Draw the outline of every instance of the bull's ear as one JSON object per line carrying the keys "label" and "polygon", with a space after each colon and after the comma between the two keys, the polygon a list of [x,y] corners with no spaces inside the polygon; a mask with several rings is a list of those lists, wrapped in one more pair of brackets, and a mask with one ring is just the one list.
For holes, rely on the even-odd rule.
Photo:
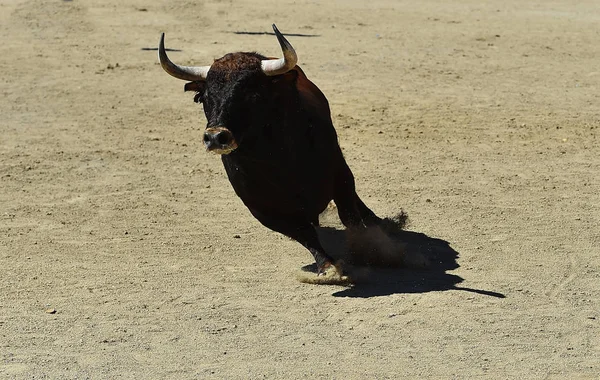
{"label": "bull's ear", "polygon": [[195,82],[190,82],[185,84],[184,89],[185,92],[192,91],[196,92],[196,95],[194,97],[194,102],[198,103],[202,103],[203,101],[203,96],[206,86],[206,82],[204,81],[193,81]]}
{"label": "bull's ear", "polygon": [[298,72],[296,70],[292,69],[284,74],[275,76],[272,77],[272,81],[275,83],[279,83],[294,84],[298,76]]}
{"label": "bull's ear", "polygon": [[189,92],[187,91],[203,92],[206,86],[206,82],[204,81],[193,81],[195,82],[190,82],[185,84],[184,89],[184,91]]}

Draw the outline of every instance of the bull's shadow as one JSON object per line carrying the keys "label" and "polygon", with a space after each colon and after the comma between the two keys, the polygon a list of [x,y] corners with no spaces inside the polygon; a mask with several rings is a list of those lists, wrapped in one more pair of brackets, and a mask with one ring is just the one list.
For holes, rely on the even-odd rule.
{"label": "bull's shadow", "polygon": [[[365,262],[364,257],[358,257],[352,254],[348,246],[346,231],[328,227],[322,227],[318,228],[319,237],[324,248],[334,259],[343,261],[350,277],[357,280],[354,285],[332,295],[338,297],[355,297],[364,298],[403,293],[422,293],[434,291],[459,290],[471,292],[493,297],[504,298],[503,294],[495,292],[456,286],[462,282],[463,278],[445,272],[458,268],[457,259],[459,255],[445,240],[430,237],[422,233],[403,230],[405,219],[404,215],[400,213],[399,218],[385,219],[383,230],[392,240],[402,245],[404,254],[424,258],[429,264],[425,267],[416,269],[396,265],[398,262]],[[302,269],[308,271],[316,271],[315,266],[307,266]]]}

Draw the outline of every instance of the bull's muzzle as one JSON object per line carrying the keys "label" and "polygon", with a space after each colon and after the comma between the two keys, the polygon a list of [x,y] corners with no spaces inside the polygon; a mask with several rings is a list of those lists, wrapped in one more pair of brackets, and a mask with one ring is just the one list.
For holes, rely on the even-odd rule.
{"label": "bull's muzzle", "polygon": [[238,145],[234,138],[232,133],[227,128],[221,127],[206,128],[203,138],[204,143],[207,150],[208,151],[218,154],[227,154],[231,152],[236,149]]}

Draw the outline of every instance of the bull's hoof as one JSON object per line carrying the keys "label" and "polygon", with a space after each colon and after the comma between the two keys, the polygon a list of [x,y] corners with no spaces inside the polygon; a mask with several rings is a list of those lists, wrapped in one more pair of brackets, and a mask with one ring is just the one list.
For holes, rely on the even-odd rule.
{"label": "bull's hoof", "polygon": [[316,284],[329,285],[348,285],[353,284],[351,280],[348,276],[343,274],[340,263],[336,266],[330,263],[328,263],[318,270],[318,272],[315,276],[313,273],[303,272],[298,276],[298,280],[304,283]]}
{"label": "bull's hoof", "polygon": [[341,271],[336,268],[331,262],[328,261],[324,263],[323,266],[318,268],[317,276],[324,276],[329,271],[334,270],[339,273],[341,273]]}

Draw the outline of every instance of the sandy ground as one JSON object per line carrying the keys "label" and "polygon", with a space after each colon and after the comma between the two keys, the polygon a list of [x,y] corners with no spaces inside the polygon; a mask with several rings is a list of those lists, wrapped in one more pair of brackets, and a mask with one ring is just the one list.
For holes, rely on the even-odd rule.
{"label": "sandy ground", "polygon": [[[477,1],[195,1],[49,1],[1,0],[0,5],[0,276],[0,378],[53,379],[325,378],[330,379],[392,378],[597,379],[600,375],[600,41],[598,1],[507,1],[496,4]],[[379,216],[391,216],[403,209],[410,217],[406,239],[440,247],[430,269],[371,270],[366,283],[353,287],[310,285],[299,282],[295,275],[313,260],[301,245],[270,231],[254,220],[230,187],[218,157],[205,153],[202,146],[203,114],[181,82],[165,74],[157,63],[156,52],[160,32],[166,31],[172,59],[181,64],[206,64],[230,51],[251,50],[278,56],[277,40],[272,35],[232,33],[269,31],[272,21],[284,32],[315,36],[290,36],[306,74],[327,94],[344,153],[357,178],[358,193]],[[323,217],[333,228],[323,232],[328,243],[343,235],[333,214]]]}

